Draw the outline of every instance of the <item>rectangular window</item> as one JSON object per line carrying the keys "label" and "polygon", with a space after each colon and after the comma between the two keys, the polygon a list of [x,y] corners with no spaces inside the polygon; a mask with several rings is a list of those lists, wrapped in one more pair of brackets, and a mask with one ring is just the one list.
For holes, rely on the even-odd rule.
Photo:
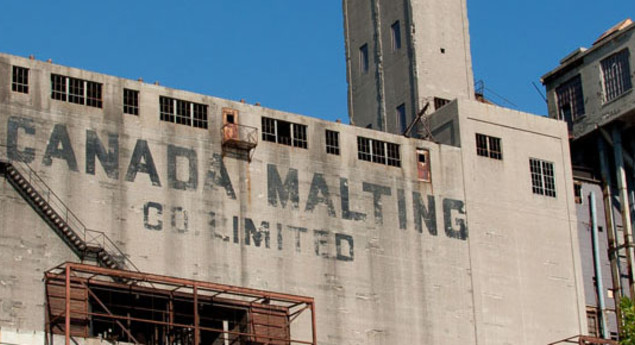
{"label": "rectangular window", "polygon": [[369,70],[369,63],[368,46],[369,45],[365,44],[359,48],[359,56],[360,72],[363,73],[367,73]]}
{"label": "rectangular window", "polygon": [[405,104],[400,104],[396,109],[397,115],[398,120],[399,118],[399,124],[401,132],[401,133],[405,133],[407,126],[406,111]]}
{"label": "rectangular window", "polygon": [[437,110],[441,108],[450,102],[449,100],[441,98],[435,97],[434,100],[434,104],[435,110]]}
{"label": "rectangular window", "polygon": [[430,162],[429,155],[429,150],[425,149],[417,149],[417,158],[418,180],[425,182],[431,182]]}
{"label": "rectangular window", "polygon": [[262,140],[306,149],[308,148],[308,139],[306,130],[307,126],[276,119],[266,118],[268,117],[262,117]]}
{"label": "rectangular window", "polygon": [[208,124],[207,105],[200,104],[196,103],[193,103],[193,127],[206,129],[208,128]]}
{"label": "rectangular window", "polygon": [[86,81],[87,92],[86,101],[86,105],[99,108],[103,108],[102,95],[102,84],[88,81]]}
{"label": "rectangular window", "polygon": [[161,96],[160,99],[160,120],[193,127],[206,129],[208,128],[207,113],[207,105]]}
{"label": "rectangular window", "polygon": [[100,108],[103,108],[102,93],[102,84],[94,82],[53,74],[51,74],[51,98],[56,100],[65,101],[77,104]]}
{"label": "rectangular window", "polygon": [[339,132],[328,130],[325,131],[326,145],[326,150],[327,154],[340,155],[339,138]]}
{"label": "rectangular window", "polygon": [[556,88],[556,94],[559,119],[563,120],[570,124],[577,119],[583,116],[585,112],[582,86],[580,74],[575,76]]}
{"label": "rectangular window", "polygon": [[361,137],[357,137],[358,147],[358,159],[396,167],[401,167],[399,145],[397,144],[389,143],[378,140]]}
{"label": "rectangular window", "polygon": [[17,66],[13,66],[12,81],[12,91],[22,93],[29,93],[29,69]]}
{"label": "rectangular window", "polygon": [[126,114],[139,115],[139,91],[127,89],[123,89],[123,112]]}
{"label": "rectangular window", "polygon": [[51,76],[52,91],[51,96],[52,99],[63,101],[66,101],[66,93],[67,95],[66,86],[66,82],[67,78],[64,76],[53,74]]}
{"label": "rectangular window", "polygon": [[477,155],[485,157],[494,158],[492,159],[502,160],[502,149],[501,140],[502,139],[477,133],[476,136],[476,143]]}
{"label": "rectangular window", "polygon": [[582,188],[582,184],[579,182],[574,182],[574,193],[575,203],[578,204],[582,204],[583,202]]}
{"label": "rectangular window", "polygon": [[392,24],[391,28],[392,38],[392,47],[393,51],[396,51],[401,49],[402,42],[401,41],[401,34],[400,23],[401,22],[397,21],[396,22]]}
{"label": "rectangular window", "polygon": [[530,161],[530,170],[532,182],[532,190],[534,194],[543,195],[556,198],[556,194],[553,163],[537,159],[531,158]]}
{"label": "rectangular window", "polygon": [[628,49],[625,49],[617,53],[616,53],[601,61],[601,66],[604,84],[604,99],[606,103],[618,97],[632,88],[629,60],[629,53]]}

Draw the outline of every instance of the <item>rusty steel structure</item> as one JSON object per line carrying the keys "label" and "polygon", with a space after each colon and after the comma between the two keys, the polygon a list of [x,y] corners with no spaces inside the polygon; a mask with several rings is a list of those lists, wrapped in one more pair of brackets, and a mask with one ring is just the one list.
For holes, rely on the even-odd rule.
{"label": "rusty steel structure", "polygon": [[[74,339],[92,337],[138,344],[161,345],[193,345],[208,344],[217,345],[260,344],[289,345],[296,344],[317,345],[315,306],[313,298],[158,275],[147,273],[119,270],[90,265],[67,262],[45,272],[46,298],[46,321],[47,343],[53,344],[55,335],[64,335],[65,345],[78,344]],[[291,329],[291,323],[304,338],[310,334],[310,339],[293,339]]]}
{"label": "rusty steel structure", "polygon": [[567,344],[590,345],[619,345],[619,342],[614,340],[606,339],[592,337],[590,336],[578,335],[572,337],[548,344],[548,345]]}

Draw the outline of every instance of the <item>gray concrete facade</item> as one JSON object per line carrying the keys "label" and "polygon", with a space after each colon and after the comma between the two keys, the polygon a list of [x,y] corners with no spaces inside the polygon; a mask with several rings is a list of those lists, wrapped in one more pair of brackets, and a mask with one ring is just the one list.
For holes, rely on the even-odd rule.
{"label": "gray concrete facade", "polygon": [[[0,54],[0,158],[8,160],[20,153],[35,171],[91,229],[105,231],[142,271],[313,297],[317,306],[318,344],[544,344],[584,332],[586,326],[574,203],[570,185],[572,177],[566,126],[560,122],[464,99],[456,100],[441,110],[434,127],[441,144],[301,116],[256,106],[23,58]],[[4,178],[0,182],[0,258],[0,327],[40,332],[44,330],[43,271],[75,257]],[[260,140],[250,160],[230,155],[221,147],[222,108],[238,110],[238,124],[257,127]],[[52,98],[52,74],[102,84],[102,109]],[[162,96],[207,106],[208,129],[160,121],[160,100]],[[262,140],[263,118],[306,126],[307,149]],[[397,144],[399,167],[360,159],[359,137],[380,144]],[[532,193],[531,158],[552,162],[555,197]],[[503,157],[497,160],[477,155],[476,133],[501,138]],[[12,91],[12,67],[28,68],[28,93]],[[139,115],[123,114],[123,89],[139,91]],[[326,153],[325,130],[338,131],[340,155]],[[418,177],[419,153],[428,151],[429,182]]]}
{"label": "gray concrete facade", "polygon": [[466,0],[435,1],[429,0],[408,0],[398,1],[376,0],[343,0],[348,88],[350,124],[400,134],[427,102],[434,104],[434,97],[446,100],[463,99],[474,99],[473,75],[472,70]]}

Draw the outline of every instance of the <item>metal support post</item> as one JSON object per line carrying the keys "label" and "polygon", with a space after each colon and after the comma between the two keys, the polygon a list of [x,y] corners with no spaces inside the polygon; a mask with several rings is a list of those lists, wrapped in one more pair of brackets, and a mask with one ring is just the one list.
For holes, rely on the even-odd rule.
{"label": "metal support post", "polygon": [[70,345],[70,324],[71,316],[70,318],[71,304],[71,288],[70,271],[70,267],[68,264],[65,269],[65,331],[65,345]]}
{"label": "metal support post", "polygon": [[617,126],[613,128],[612,133],[614,145],[615,167],[617,178],[618,187],[620,194],[621,213],[622,213],[624,239],[624,245],[626,248],[626,253],[629,281],[629,290],[631,299],[635,299],[635,267],[634,260],[635,254],[633,250],[633,237],[632,226],[628,196],[628,186],[626,180],[626,174],[624,164],[622,149],[622,141],[620,129]]}
{"label": "metal support post", "polygon": [[589,196],[592,228],[592,238],[594,262],[596,277],[598,299],[599,303],[601,327],[601,333],[603,338],[608,339],[609,337],[608,324],[606,314],[606,308],[604,296],[603,276],[601,267],[598,230],[597,219],[597,211],[595,193],[591,192]]}

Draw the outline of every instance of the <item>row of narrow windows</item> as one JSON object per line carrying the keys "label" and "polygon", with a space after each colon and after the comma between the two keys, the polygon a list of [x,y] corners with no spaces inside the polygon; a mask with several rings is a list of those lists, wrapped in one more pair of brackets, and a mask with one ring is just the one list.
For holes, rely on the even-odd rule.
{"label": "row of narrow windows", "polygon": [[[602,78],[603,94],[603,102],[607,103],[612,101],[628,91],[632,89],[632,84],[629,60],[630,53],[628,49],[624,49],[600,61],[600,70]],[[581,75],[578,74],[563,83],[556,88],[556,98],[559,118],[570,123],[584,116],[585,112],[584,98]]]}
{"label": "row of narrow windows", "polygon": [[[401,24],[399,20],[397,20],[391,25],[390,40],[391,38],[390,46],[393,53],[402,49],[402,35]],[[367,42],[359,48],[359,69],[360,73],[364,74],[368,72],[370,67],[369,62],[369,48]]]}
{"label": "row of narrow windows", "polygon": [[[99,108],[103,108],[103,97],[102,93],[103,85],[99,83],[51,73],[51,99]],[[160,120],[186,126],[208,129],[208,105],[163,96],[159,96]],[[308,149],[307,126],[273,118],[262,117],[262,140],[304,149]],[[358,137],[358,159],[396,167],[402,166],[398,144],[389,143],[374,139]],[[20,93],[29,93],[29,69],[18,66],[13,66],[12,81],[12,91]],[[140,108],[139,91],[131,89],[123,88],[123,113],[138,116]],[[340,144],[339,131],[325,130],[326,154],[340,155]],[[401,105],[402,111],[405,117],[405,106]]]}

